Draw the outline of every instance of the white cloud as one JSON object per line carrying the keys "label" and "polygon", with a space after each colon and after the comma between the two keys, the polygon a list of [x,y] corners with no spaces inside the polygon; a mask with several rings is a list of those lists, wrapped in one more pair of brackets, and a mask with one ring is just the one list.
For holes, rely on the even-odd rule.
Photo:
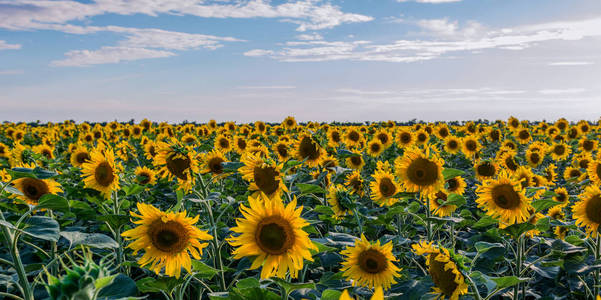
{"label": "white cloud", "polygon": [[565,61],[563,62],[553,62],[546,64],[549,66],[574,66],[593,65],[594,63],[595,62],[585,61]]}
{"label": "white cloud", "polygon": [[247,89],[266,90],[270,90],[295,89],[296,87],[297,86],[283,85],[274,85],[272,86],[240,86],[236,88],[239,89]]}
{"label": "white cloud", "polygon": [[306,41],[317,40],[323,40],[323,38],[320,34],[316,33],[312,33],[314,34],[301,34],[296,36],[297,39]]}
{"label": "white cloud", "polygon": [[581,88],[568,88],[564,89],[545,89],[537,91],[541,94],[546,95],[553,95],[572,94],[577,94],[582,93],[588,91],[587,89]]}
{"label": "white cloud", "polygon": [[434,3],[432,4],[444,3],[459,2],[463,0],[397,0],[397,2],[410,2],[427,3]]}
{"label": "white cloud", "polygon": [[24,71],[19,69],[15,69],[11,70],[12,69],[2,70],[0,68],[0,75],[16,75],[23,74],[24,72]]}
{"label": "white cloud", "polygon": [[261,56],[265,56],[274,54],[274,51],[270,50],[258,49],[254,49],[249,51],[244,52],[243,56],[257,57]]}
{"label": "white cloud", "polygon": [[27,0],[0,0],[0,27],[16,30],[37,29],[52,29],[53,25],[83,20],[95,16],[107,14],[117,14],[124,15],[143,14],[154,16],[161,14],[188,15],[207,18],[276,18],[286,22],[298,24],[297,31],[315,30],[331,28],[346,23],[366,22],[371,21],[372,17],[358,14],[341,12],[340,8],[320,0],[303,0],[275,5],[263,0],[241,0],[233,3],[216,0],[211,1],[193,0],[180,1],[166,0],[96,0],[88,4],[69,0],[49,1]]}
{"label": "white cloud", "polygon": [[120,42],[120,46],[143,48],[156,48],[176,50],[187,50],[199,48],[215,49],[221,47],[222,47],[221,41],[233,42],[244,41],[242,40],[230,37],[221,37],[209,35],[184,33],[180,32],[167,31],[158,29],[138,29],[124,28],[124,32],[127,32],[128,36],[126,40]]}
{"label": "white cloud", "polygon": [[[593,19],[539,24],[535,25],[494,30],[482,31],[483,26],[474,22],[462,29],[454,23],[444,19],[433,22],[423,22],[422,25],[438,33],[437,39],[401,39],[391,43],[377,44],[366,41],[322,41],[300,42],[287,42],[284,47],[278,50],[260,50],[262,55],[269,55],[274,59],[291,62],[342,60],[370,61],[405,62],[414,62],[435,59],[454,52],[480,52],[491,49],[497,49],[518,51],[523,50],[544,42],[552,41],[579,40],[590,37],[601,37],[601,16]],[[252,50],[246,53],[256,53]]]}
{"label": "white cloud", "polygon": [[0,50],[14,50],[22,48],[20,44],[10,44],[3,40],[0,40]]}
{"label": "white cloud", "polygon": [[99,64],[118,63],[124,61],[129,61],[152,58],[157,58],[174,56],[174,53],[166,51],[141,48],[123,47],[110,47],[106,46],[96,50],[74,50],[70,51],[65,54],[66,58],[62,60],[51,61],[51,66],[70,67],[75,66],[79,67]]}

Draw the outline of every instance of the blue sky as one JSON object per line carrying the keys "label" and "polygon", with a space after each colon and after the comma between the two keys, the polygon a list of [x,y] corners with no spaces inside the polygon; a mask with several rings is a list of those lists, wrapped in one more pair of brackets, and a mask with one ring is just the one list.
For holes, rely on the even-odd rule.
{"label": "blue sky", "polygon": [[0,120],[20,121],[25,120],[60,121],[66,119],[98,121],[148,118],[160,121],[209,120],[248,122],[256,120],[279,121],[291,114],[302,120],[330,121],[395,120],[421,119],[426,120],[505,119],[511,115],[521,118],[554,120],[560,118],[597,120],[601,114],[601,2],[594,0],[406,0],[292,0],[288,1],[248,0],[88,0],[82,1],[0,0]]}

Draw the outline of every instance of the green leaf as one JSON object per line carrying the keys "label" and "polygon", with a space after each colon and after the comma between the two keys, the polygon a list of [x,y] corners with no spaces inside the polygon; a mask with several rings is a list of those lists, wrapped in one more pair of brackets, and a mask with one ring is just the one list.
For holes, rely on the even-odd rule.
{"label": "green leaf", "polygon": [[466,199],[461,195],[453,193],[452,193],[447,197],[447,201],[445,201],[443,205],[454,205],[458,207],[462,206],[466,204]]}
{"label": "green leaf", "polygon": [[96,248],[102,248],[113,249],[119,247],[118,243],[108,236],[103,234],[97,233],[86,233],[75,231],[64,231],[59,234],[70,242],[70,248],[80,245],[84,245]]}
{"label": "green leaf", "polygon": [[97,279],[94,283],[95,288],[98,290],[103,288],[111,284],[118,274],[115,274],[113,275]]}
{"label": "green leaf", "polygon": [[301,195],[308,194],[325,194],[325,190],[319,186],[318,185],[310,184],[297,183],[296,185],[299,189],[301,193]]}
{"label": "green leaf", "polygon": [[558,202],[551,199],[543,199],[545,198],[542,199],[533,201],[532,204],[532,205],[536,212],[540,212],[547,209],[559,204],[561,204],[561,202]]}
{"label": "green leaf", "polygon": [[126,193],[126,196],[136,195],[144,191],[144,186],[143,186],[136,184],[132,184],[128,186],[124,186],[123,189]]}
{"label": "green leaf", "polygon": [[51,178],[58,175],[56,172],[43,169],[39,167],[35,167],[32,171],[33,174],[39,179],[46,179]]}
{"label": "green leaf", "polygon": [[33,174],[33,169],[25,168],[13,168],[9,170],[7,170],[13,180],[21,178],[29,177],[30,178],[36,178],[35,174]]}
{"label": "green leaf", "polygon": [[28,227],[22,232],[33,237],[49,241],[57,242],[60,236],[59,233],[60,227],[57,221],[49,217],[41,216],[33,216],[27,220]]}
{"label": "green leaf", "polygon": [[119,228],[124,225],[130,223],[130,218],[126,215],[122,215],[109,214],[105,215],[101,215],[97,216],[97,220],[106,222],[113,228]]}
{"label": "green leaf", "polygon": [[260,283],[259,280],[253,277],[248,277],[250,278],[247,278],[240,280],[236,283],[236,287],[239,289],[256,288],[260,287]]}
{"label": "green leaf", "polygon": [[105,287],[99,292],[98,297],[99,300],[114,300],[137,299],[141,298],[133,298],[137,295],[138,291],[136,284],[131,278],[121,273],[116,276],[112,283]]}
{"label": "green leaf", "polygon": [[329,251],[332,252],[338,251],[338,249],[333,247],[327,246],[321,243],[314,241],[312,241],[318,249],[317,251],[313,250],[311,250],[312,254],[315,254]]}
{"label": "green leaf", "polygon": [[327,289],[323,291],[320,299],[323,300],[339,300],[342,293],[340,291],[329,289]]}
{"label": "green leaf", "polygon": [[486,215],[485,215],[472,226],[474,228],[480,228],[487,227],[489,226],[498,224],[498,221],[490,216]]}
{"label": "green leaf", "polygon": [[202,262],[198,260],[192,260],[192,270],[196,273],[194,277],[201,278],[210,279],[217,274],[218,274],[219,270],[209,266]]}
{"label": "green leaf", "polygon": [[271,279],[273,281],[280,286],[285,290],[287,294],[295,290],[308,288],[306,289],[315,289],[316,287],[314,283],[290,283],[280,278],[275,277]]}
{"label": "green leaf", "polygon": [[452,168],[444,168],[442,172],[443,176],[445,181],[453,178],[459,176],[463,175],[465,173],[464,171]]}
{"label": "green leaf", "polygon": [[509,234],[513,237],[516,238],[526,232],[536,228],[534,224],[528,223],[521,223],[517,224],[514,224],[507,227],[501,230]]}
{"label": "green leaf", "polygon": [[542,218],[537,221],[535,226],[537,230],[542,231],[540,232],[545,232],[549,230],[551,225],[550,224],[550,217],[546,217]]}
{"label": "green leaf", "polygon": [[504,246],[503,244],[499,243],[490,243],[482,241],[480,241],[475,243],[475,247],[480,254],[482,254],[494,248],[503,248]]}
{"label": "green leaf", "polygon": [[519,278],[515,276],[503,276],[505,277],[500,277],[494,278],[496,277],[490,277],[490,279],[494,281],[496,284],[496,288],[498,289],[502,289],[506,288],[511,287],[520,283],[529,281],[531,279],[527,278]]}
{"label": "green leaf", "polygon": [[5,191],[7,191],[13,194],[23,196],[24,194],[18,189],[12,186],[6,186],[5,189]]}
{"label": "green leaf", "polygon": [[163,277],[156,279],[152,277],[146,277],[141,279],[136,282],[136,287],[137,285],[139,291],[143,293],[157,293],[163,291],[169,293],[176,287],[180,284],[179,280],[173,277]]}
{"label": "green leaf", "polygon": [[224,172],[236,172],[240,167],[244,166],[244,163],[238,162],[223,162],[221,163]]}
{"label": "green leaf", "polygon": [[63,197],[57,195],[51,194],[46,194],[39,198],[39,202],[35,209],[47,209],[55,211],[67,212],[70,211],[69,206],[69,202]]}

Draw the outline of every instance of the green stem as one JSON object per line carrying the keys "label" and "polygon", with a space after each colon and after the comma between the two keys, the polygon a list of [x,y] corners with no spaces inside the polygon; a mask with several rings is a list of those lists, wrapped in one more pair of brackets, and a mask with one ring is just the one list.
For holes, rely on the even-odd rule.
{"label": "green stem", "polygon": [[[516,267],[516,271],[515,275],[519,277],[520,273],[521,273],[522,261],[522,257],[523,249],[521,240],[523,235],[518,236],[517,244]],[[516,300],[518,299],[519,289],[520,285],[519,283],[514,286],[514,292],[513,299]]]}
{"label": "green stem", "polygon": [[[426,224],[427,240],[428,242],[432,241],[432,234],[431,221],[430,200],[429,202],[426,198]],[[420,190],[419,195],[419,200],[418,200],[421,204],[422,200],[422,195]]]}
{"label": "green stem", "polygon": [[358,224],[359,229],[359,233],[360,235],[363,234],[363,229],[362,222],[361,222],[357,208],[355,208],[357,207],[353,208],[353,214],[355,217]]}
{"label": "green stem", "polygon": [[[597,263],[600,257],[601,249],[601,235],[598,231],[596,234],[596,238],[595,257],[595,263]],[[600,274],[599,269],[596,269],[594,273],[594,296],[592,297],[596,297],[599,293],[599,276]]]}
{"label": "green stem", "polygon": [[220,276],[221,286],[224,292],[226,289],[225,277],[224,273],[219,244],[217,228],[213,214],[210,201],[204,201],[205,205],[206,205],[209,216],[211,226],[213,230],[213,241],[214,257],[216,261],[216,264],[220,271]]}
{"label": "green stem", "polygon": [[[17,272],[19,280],[19,284],[23,291],[23,295],[25,300],[34,300],[33,293],[31,286],[28,280],[22,261],[21,262],[19,251],[18,252],[16,237],[13,231],[5,226],[2,226],[2,230],[7,248],[8,248],[13,262],[13,266]],[[6,222],[2,211],[0,211],[0,216],[1,220]]]}

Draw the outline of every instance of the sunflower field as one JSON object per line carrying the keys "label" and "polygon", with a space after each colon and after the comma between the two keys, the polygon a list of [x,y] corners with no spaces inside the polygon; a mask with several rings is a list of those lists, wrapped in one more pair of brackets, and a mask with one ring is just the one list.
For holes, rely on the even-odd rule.
{"label": "sunflower field", "polygon": [[299,123],[292,116],[279,123],[196,123],[168,124],[148,121],[120,123],[3,123],[0,127],[0,298],[25,300],[40,299],[325,299],[600,299],[601,243],[601,180],[600,123],[561,119],[554,122],[522,121],[512,117],[505,121],[449,122]]}

